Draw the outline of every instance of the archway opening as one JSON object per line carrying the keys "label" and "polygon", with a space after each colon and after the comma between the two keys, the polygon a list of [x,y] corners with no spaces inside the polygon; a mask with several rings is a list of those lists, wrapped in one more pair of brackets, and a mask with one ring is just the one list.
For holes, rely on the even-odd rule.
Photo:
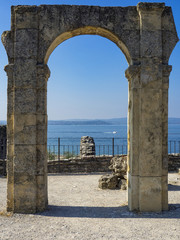
{"label": "archway opening", "polygon": [[[125,70],[128,66],[127,62],[119,48],[109,40],[100,36],[80,35],[63,42],[52,53],[48,62],[51,73],[51,77],[48,81],[48,91],[47,95],[48,117],[49,121],[48,128],[48,136],[47,147],[49,155],[48,163],[51,169],[58,172],[60,171],[62,175],[56,176],[57,182],[50,176],[49,180],[50,186],[48,191],[53,195],[54,188],[64,191],[63,199],[59,199],[59,205],[63,205],[65,194],[72,194],[72,196],[76,196],[81,187],[75,182],[71,184],[74,174],[78,172],[78,168],[71,166],[68,173],[69,175],[63,176],[66,182],[62,182],[63,166],[63,160],[66,164],[72,158],[79,157],[80,147],[80,140],[83,135],[94,137],[96,150],[96,156],[110,156],[114,155],[127,154],[127,119],[128,97],[128,82],[124,75]],[[96,176],[86,175],[85,181],[90,182],[89,178],[92,177],[93,184],[88,185],[92,188],[98,186],[99,168],[96,171]],[[84,188],[85,198],[81,203],[85,205],[88,198],[88,193],[86,188]],[[72,205],[73,197],[68,198],[68,204]],[[79,183],[83,183],[83,174],[79,178]],[[114,138],[114,154],[112,151],[112,141]],[[58,151],[58,137],[60,140],[60,146]],[[62,185],[66,184],[65,191]],[[85,173],[81,167],[80,172]],[[84,170],[88,168],[88,166],[84,166]],[[53,200],[49,199],[51,205]],[[55,162],[53,167],[52,159]],[[63,170],[67,173],[67,168]],[[58,184],[62,184],[61,188]]]}

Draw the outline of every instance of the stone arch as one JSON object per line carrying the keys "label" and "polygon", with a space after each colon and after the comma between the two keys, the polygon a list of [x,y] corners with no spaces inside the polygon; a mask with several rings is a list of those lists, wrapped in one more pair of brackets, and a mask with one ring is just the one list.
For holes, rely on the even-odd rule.
{"label": "stone arch", "polygon": [[80,28],[74,30],[70,32],[65,32],[55,38],[47,50],[44,60],[44,63],[47,64],[50,55],[54,50],[54,49],[64,41],[76,36],[83,35],[98,35],[102,37],[104,37],[115,43],[121,50],[124,54],[129,64],[131,63],[131,57],[129,52],[126,46],[125,45],[116,35],[109,31],[103,28],[97,27],[88,26]]}
{"label": "stone arch", "polygon": [[83,34],[97,34],[108,38],[117,44],[124,53],[129,64],[126,74],[129,83],[128,134],[128,205],[130,210],[147,211],[160,211],[168,209],[168,192],[167,185],[168,163],[167,135],[168,131],[168,98],[169,76],[172,67],[168,65],[169,57],[178,40],[171,8],[162,3],[140,3],[136,6],[130,7],[109,7],[54,5],[28,6],[12,6],[12,17],[11,31],[2,33],[2,40],[7,52],[9,63],[5,68],[8,76],[8,114],[7,119],[8,127],[7,131],[8,143],[8,183],[7,206],[8,211],[27,213],[46,210],[48,200],[47,195],[47,164],[46,160],[47,142],[47,106],[46,101],[47,82],[50,72],[46,63],[51,52],[61,42],[73,36]]}

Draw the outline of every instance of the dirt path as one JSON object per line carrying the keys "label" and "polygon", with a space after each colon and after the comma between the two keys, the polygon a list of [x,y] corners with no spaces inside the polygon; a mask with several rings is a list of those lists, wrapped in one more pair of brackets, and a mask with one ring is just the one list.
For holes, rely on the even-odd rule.
{"label": "dirt path", "polygon": [[[100,175],[96,174],[88,175],[81,175],[52,175],[48,176],[49,208],[46,212],[39,214],[29,214],[31,215],[15,214],[10,217],[0,216],[0,239],[4,240],[8,239],[19,240],[33,240],[40,239],[44,240],[59,239],[93,240],[97,240],[134,239],[132,240],[141,239],[180,239],[180,175],[176,174],[169,174],[169,195],[170,211],[155,214],[151,213],[138,214],[129,212],[127,208],[127,192],[119,190],[101,190],[97,188]],[[6,195],[6,178],[0,178],[0,210],[5,209]]]}

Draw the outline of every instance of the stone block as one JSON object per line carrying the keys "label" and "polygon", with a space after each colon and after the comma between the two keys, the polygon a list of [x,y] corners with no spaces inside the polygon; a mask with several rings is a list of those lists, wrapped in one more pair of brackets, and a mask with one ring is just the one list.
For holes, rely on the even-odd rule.
{"label": "stone block", "polygon": [[[142,143],[141,141],[142,145],[142,150],[140,151],[139,160],[139,172],[140,176],[161,176],[162,172],[162,147],[160,143],[161,142],[157,142],[157,149],[153,149],[154,147],[151,148],[151,144]],[[160,152],[157,151],[159,150]]]}
{"label": "stone block", "polygon": [[158,13],[152,11],[150,14],[148,12],[147,14],[142,12],[140,15],[141,15],[141,20],[142,24],[141,29],[143,31],[161,31],[162,27],[161,16],[161,11],[160,14],[156,14]]}
{"label": "stone block", "polygon": [[27,175],[29,174],[25,172],[23,173],[16,173],[15,171],[14,176],[14,212],[19,213],[35,213],[36,211],[36,201],[37,195],[36,176],[34,175]]}
{"label": "stone block", "polygon": [[8,97],[7,102],[8,102],[7,107],[7,111],[8,115],[12,115],[14,112],[14,90],[12,89],[9,90],[8,88],[8,94],[7,99]]}
{"label": "stone block", "polygon": [[44,209],[45,211],[48,205],[47,188],[47,174],[42,175],[44,176],[38,176],[36,177],[37,181],[37,203],[36,210],[40,212],[44,211]]}
{"label": "stone block", "polygon": [[168,119],[165,123],[165,118],[162,124],[162,175],[167,175],[168,173]]}
{"label": "stone block", "polygon": [[50,76],[50,70],[47,64],[37,64],[37,88],[42,89],[47,89],[47,83],[48,79]]}
{"label": "stone block", "polygon": [[139,176],[132,176],[129,172],[128,174],[128,206],[130,211],[134,211],[134,210],[138,211],[139,209]]}
{"label": "stone block", "polygon": [[40,114],[45,114],[43,115],[47,114],[47,89],[38,89],[37,92],[37,113]]}
{"label": "stone block", "polygon": [[143,30],[141,33],[141,48],[140,53],[141,51],[141,57],[148,57],[152,58],[153,57],[157,57],[161,58],[162,56],[162,35],[161,31],[157,31]]}
{"label": "stone block", "polygon": [[[36,156],[36,145],[31,145],[27,144],[29,145],[15,145],[14,150],[14,171],[23,175],[23,173],[25,173],[29,175],[27,176],[32,176],[36,174],[36,161],[37,163]],[[17,181],[21,181],[23,179],[18,178]]]}
{"label": "stone block", "polygon": [[141,61],[142,66],[141,67],[141,80],[140,78],[141,85],[143,88],[154,89],[159,90],[157,89],[162,89],[162,66],[158,64],[160,63],[155,63],[157,59],[155,58],[143,58]]}
{"label": "stone block", "polygon": [[9,177],[11,180],[12,176],[9,176],[8,180],[7,189],[7,212],[11,212],[14,211],[14,185],[12,181],[9,181]]}
{"label": "stone block", "polygon": [[163,54],[162,60],[163,58],[163,63],[167,65],[171,54],[173,49],[177,42],[178,40],[179,42],[178,35],[175,36],[173,31],[169,31],[165,30],[165,32],[163,29],[162,34],[163,36],[162,41],[163,47],[163,51],[162,56]]}
{"label": "stone block", "polygon": [[[168,154],[164,155],[162,157],[162,175],[166,176],[168,173]],[[167,149],[168,147],[167,146],[163,146],[163,149]]]}
{"label": "stone block", "polygon": [[140,93],[141,103],[141,115],[142,113],[141,120],[141,124],[143,124],[143,126],[150,126],[146,124],[152,124],[152,126],[154,125],[157,127],[161,126],[162,123],[161,123],[160,119],[162,119],[162,90],[160,89],[151,89],[143,88],[145,89],[141,89]]}
{"label": "stone block", "polygon": [[47,82],[48,78],[46,78],[45,74],[41,74],[37,73],[37,88],[40,89],[47,89]]}
{"label": "stone block", "polygon": [[14,146],[15,145],[9,145],[8,143],[7,162],[7,211],[13,211],[14,205],[14,175],[13,162],[14,150],[13,152]]}
{"label": "stone block", "polygon": [[[138,56],[140,49],[139,38],[139,30],[133,29],[135,30],[124,30],[122,31],[120,27],[119,28],[119,24],[116,29],[117,31],[118,38],[122,40],[120,41],[119,41],[117,45],[118,45],[121,50],[124,54],[126,58],[129,65],[132,64],[137,61],[138,64],[139,62],[139,56]],[[133,38],[133,43],[132,41]],[[126,43],[125,45],[123,44]],[[137,47],[132,47],[135,46]]]}
{"label": "stone block", "polygon": [[164,176],[162,176],[162,210],[167,211],[168,209],[168,176],[167,174]]}
{"label": "stone block", "polygon": [[162,102],[163,106],[162,107],[162,120],[164,123],[168,122],[168,89],[164,90],[162,92]]}
{"label": "stone block", "polygon": [[130,99],[131,103],[131,108],[129,112],[129,144],[130,148],[129,159],[129,172],[133,175],[138,175],[139,173],[139,115],[140,111],[139,104],[139,90],[137,89],[132,89],[131,91],[130,89],[131,95]]}
{"label": "stone block", "polygon": [[42,144],[40,145],[36,145],[37,149],[36,147],[36,155],[37,157],[36,156],[37,162],[37,175],[42,175],[42,176],[47,173],[47,144]]}
{"label": "stone block", "polygon": [[140,177],[139,180],[139,210],[143,212],[161,212],[162,210],[162,177]]}
{"label": "stone block", "polygon": [[46,114],[42,115],[44,114],[38,114],[37,117],[37,121],[36,130],[37,130],[36,137],[36,143],[39,144],[47,144],[47,116]]}
{"label": "stone block", "polygon": [[14,115],[12,114],[8,114],[7,117],[7,134],[8,144],[10,144],[10,145],[14,143]]}
{"label": "stone block", "polygon": [[139,15],[138,15],[136,7],[132,7],[128,9],[124,9],[120,7],[116,9],[114,9],[115,21],[115,27],[118,28],[118,23],[120,23],[121,21],[122,27],[123,29],[130,30],[139,30]]}
{"label": "stone block", "polygon": [[26,29],[24,28],[38,29],[38,7],[36,6],[16,6],[12,8],[15,12],[15,23],[16,29]]}
{"label": "stone block", "polygon": [[17,144],[36,144],[36,125],[32,126],[22,126],[22,127],[21,131],[20,129],[16,131],[15,130],[14,137],[14,143]]}
{"label": "stone block", "polygon": [[141,89],[141,110],[140,133],[140,139],[139,160],[139,172],[140,176],[161,176],[162,172],[162,107],[161,103],[162,103],[161,99],[162,95],[160,90],[151,89],[147,90],[148,89]]}
{"label": "stone block", "polygon": [[36,113],[37,99],[36,89],[30,88],[17,88],[19,89],[15,89],[14,101],[14,112],[17,114],[34,114]]}
{"label": "stone block", "polygon": [[19,87],[18,88],[22,87],[27,88],[27,87],[36,88],[37,86],[37,78],[36,65],[37,61],[33,59],[16,59],[14,67],[14,83],[15,87]]}
{"label": "stone block", "polygon": [[17,144],[28,144],[32,145],[32,144],[36,145],[36,115],[34,114],[16,114],[14,117],[14,143]]}
{"label": "stone block", "polygon": [[36,29],[17,29],[15,33],[15,44],[14,46],[15,52],[14,52],[16,60],[18,58],[22,58],[26,59],[29,58],[33,59],[32,58],[36,59],[37,58],[38,40],[38,30]]}
{"label": "stone block", "polygon": [[9,170],[11,173],[11,175],[13,171],[13,167],[12,163],[13,165],[14,150],[14,142],[10,143],[11,142],[7,141],[7,167],[9,163],[10,166],[9,167],[8,166]]}
{"label": "stone block", "polygon": [[161,18],[163,12],[165,8],[165,4],[163,3],[152,3],[140,2],[139,4],[138,2],[137,9],[139,13],[140,17],[141,30],[148,30],[149,28],[149,31],[156,30],[161,30],[162,28],[161,22],[162,22]]}

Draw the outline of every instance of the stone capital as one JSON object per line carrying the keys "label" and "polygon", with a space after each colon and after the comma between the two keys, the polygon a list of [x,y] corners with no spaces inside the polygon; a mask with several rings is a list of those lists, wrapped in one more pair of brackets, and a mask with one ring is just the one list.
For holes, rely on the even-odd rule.
{"label": "stone capital", "polygon": [[4,67],[4,71],[5,71],[8,77],[8,78],[12,77],[14,68],[14,64],[9,64]]}
{"label": "stone capital", "polygon": [[165,77],[169,78],[169,76],[172,70],[172,66],[170,65],[162,65],[163,77]]}
{"label": "stone capital", "polygon": [[46,65],[48,64],[38,64],[37,67],[37,73],[39,77],[44,78],[45,78],[46,82],[50,76],[50,70],[48,66]]}
{"label": "stone capital", "polygon": [[162,65],[162,69],[163,83],[163,89],[168,89],[169,87],[169,76],[172,70],[172,66],[170,65]]}
{"label": "stone capital", "polygon": [[141,66],[139,65],[130,65],[126,71],[125,70],[125,75],[128,80],[129,81],[132,88],[140,87],[140,74]]}
{"label": "stone capital", "polygon": [[140,72],[140,67],[141,69],[140,65],[131,65],[126,69],[125,74],[125,75],[128,80],[132,80],[134,77],[139,76]]}
{"label": "stone capital", "polygon": [[[13,78],[14,72],[14,64],[9,64],[4,67],[4,71],[6,72],[8,79],[8,92],[13,90],[14,86],[14,82]],[[8,98],[8,108],[10,105],[10,101]],[[9,98],[10,96],[10,92],[8,97]]]}

